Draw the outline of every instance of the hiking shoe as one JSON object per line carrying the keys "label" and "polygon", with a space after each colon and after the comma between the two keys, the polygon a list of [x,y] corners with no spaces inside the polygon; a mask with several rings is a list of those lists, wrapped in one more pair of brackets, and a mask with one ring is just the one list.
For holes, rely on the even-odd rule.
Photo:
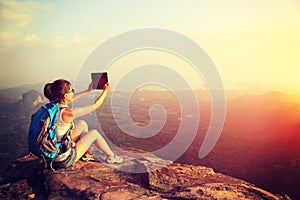
{"label": "hiking shoe", "polygon": [[81,158],[81,160],[86,161],[95,161],[95,160],[93,156],[94,155],[88,154],[90,153],[85,153]]}
{"label": "hiking shoe", "polygon": [[111,156],[107,156],[106,158],[106,162],[110,164],[117,163],[122,163],[123,162],[123,158],[121,156],[115,155],[113,157]]}

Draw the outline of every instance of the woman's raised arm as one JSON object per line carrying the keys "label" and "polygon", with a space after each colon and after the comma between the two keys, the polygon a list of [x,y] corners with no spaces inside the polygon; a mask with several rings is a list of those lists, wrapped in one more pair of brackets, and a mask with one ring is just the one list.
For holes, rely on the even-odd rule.
{"label": "woman's raised arm", "polygon": [[93,88],[91,87],[93,87],[92,83],[90,83],[87,89],[87,90],[82,91],[74,94],[73,96],[73,100],[75,100],[85,95],[90,92]]}
{"label": "woman's raised arm", "polygon": [[93,104],[81,107],[73,108],[73,117],[74,119],[85,115],[99,108],[102,104],[107,94],[111,89],[110,84],[108,83],[106,84],[105,84],[103,92],[100,95]]}

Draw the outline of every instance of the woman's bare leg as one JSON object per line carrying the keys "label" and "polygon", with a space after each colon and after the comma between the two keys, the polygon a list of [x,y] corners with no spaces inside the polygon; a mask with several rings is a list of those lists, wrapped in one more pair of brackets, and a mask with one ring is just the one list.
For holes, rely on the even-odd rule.
{"label": "woman's bare leg", "polygon": [[[86,122],[84,120],[80,120],[75,123],[74,131],[73,129],[72,135],[71,137],[73,142],[77,143],[80,139],[81,138],[86,134],[87,134],[88,130],[88,126]],[[90,148],[88,148],[87,152],[90,154],[92,154],[92,149]]]}
{"label": "woman's bare leg", "polygon": [[86,134],[84,133],[88,132],[88,127],[87,123],[83,120],[79,120],[79,121],[75,123],[75,126],[73,131],[72,132],[72,136],[71,134],[72,141],[77,142],[80,138],[81,134],[83,136],[82,134]]}
{"label": "woman's bare leg", "polygon": [[93,131],[89,131],[83,135],[83,137],[80,136],[80,138],[78,142],[76,144],[76,150],[77,154],[76,161],[78,161],[84,154],[89,148],[92,144],[95,144],[96,147],[101,150],[108,156],[114,156],[114,154],[110,148],[107,143],[97,130],[91,130]]}

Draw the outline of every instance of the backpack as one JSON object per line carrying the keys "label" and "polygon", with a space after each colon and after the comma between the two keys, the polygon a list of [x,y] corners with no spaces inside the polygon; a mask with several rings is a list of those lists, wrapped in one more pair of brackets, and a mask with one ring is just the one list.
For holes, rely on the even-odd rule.
{"label": "backpack", "polygon": [[48,103],[43,105],[39,110],[32,115],[28,133],[28,147],[30,152],[44,160],[51,160],[51,164],[54,159],[61,153],[66,152],[71,146],[71,139],[70,134],[73,128],[73,122],[67,132],[64,136],[61,141],[57,141],[56,130],[56,122],[58,118],[58,110],[66,107],[59,107],[59,105],[55,103]]}

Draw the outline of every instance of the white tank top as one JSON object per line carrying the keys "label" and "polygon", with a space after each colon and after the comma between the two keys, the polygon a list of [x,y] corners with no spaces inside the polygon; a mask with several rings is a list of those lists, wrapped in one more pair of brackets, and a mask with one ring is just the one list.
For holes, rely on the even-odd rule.
{"label": "white tank top", "polygon": [[60,141],[61,141],[62,137],[66,134],[67,130],[70,128],[71,124],[69,124],[63,121],[62,116],[62,114],[65,109],[66,108],[62,108],[61,110],[60,108],[58,115],[59,115],[56,123],[56,130],[57,140]]}

